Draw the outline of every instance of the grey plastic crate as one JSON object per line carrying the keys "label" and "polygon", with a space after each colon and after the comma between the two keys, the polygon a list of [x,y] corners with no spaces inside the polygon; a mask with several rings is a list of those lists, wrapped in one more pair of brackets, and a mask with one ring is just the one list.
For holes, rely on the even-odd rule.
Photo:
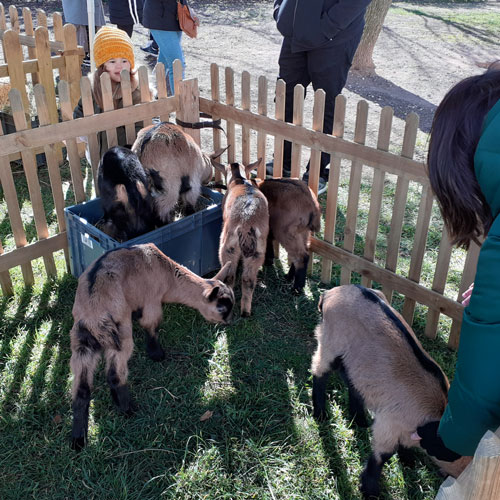
{"label": "grey plastic crate", "polygon": [[153,243],[163,252],[171,258],[201,276],[213,271],[219,268],[218,251],[222,223],[221,194],[203,187],[203,195],[210,198],[216,205],[207,208],[143,235],[122,243],[118,242],[101,231],[94,225],[104,216],[99,198],[81,204],[68,207],[64,209],[67,225],[71,270],[74,277],[79,277],[89,264],[107,251],[120,247],[126,247],[142,243]]}

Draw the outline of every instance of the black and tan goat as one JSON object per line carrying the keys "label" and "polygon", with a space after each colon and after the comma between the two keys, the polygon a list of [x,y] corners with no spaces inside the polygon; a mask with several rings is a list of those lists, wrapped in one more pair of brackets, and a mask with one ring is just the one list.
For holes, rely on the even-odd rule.
{"label": "black and tan goat", "polygon": [[132,405],[127,385],[128,361],[133,351],[132,320],[136,318],[146,331],[147,343],[147,353],[152,360],[161,361],[166,356],[157,338],[157,328],[163,318],[162,303],[181,303],[197,309],[207,321],[226,323],[230,320],[234,301],[233,290],[222,282],[229,270],[231,264],[225,265],[213,279],[204,279],[167,257],[153,243],[111,250],[95,261],[80,277],[73,309],[74,324],[71,331],[71,368],[73,375],[73,417],[72,444],[75,449],[80,449],[85,443],[88,426],[89,405],[94,372],[100,358],[104,354],[108,382],[113,400],[122,412],[131,413]]}
{"label": "black and tan goat", "polygon": [[321,220],[321,212],[316,196],[306,183],[297,179],[281,178],[263,180],[257,184],[268,201],[269,209],[269,232],[266,252],[265,265],[272,265],[274,258],[273,240],[279,242],[287,251],[291,266],[287,277],[294,280],[293,290],[300,292],[304,288],[308,262],[309,262],[309,244],[311,232],[319,231]]}
{"label": "black and tan goat", "polygon": [[155,229],[155,220],[152,197],[149,191],[149,180],[136,154],[124,147],[117,146],[111,148],[103,155],[98,168],[98,184],[103,212],[104,223],[101,229],[107,234],[118,241],[125,241]]}
{"label": "black and tan goat", "polygon": [[157,124],[146,127],[140,130],[134,143],[132,149],[139,157],[144,168],[150,176],[155,193],[154,200],[156,213],[160,224],[165,224],[171,221],[173,209],[180,199],[184,205],[186,215],[192,213],[201,191],[201,186],[210,182],[213,175],[213,160],[223,153],[224,148],[210,154],[203,153],[193,138],[178,126],[167,122]]}
{"label": "black and tan goat", "polygon": [[223,227],[220,240],[219,251],[219,258],[221,265],[231,262],[231,270],[225,282],[233,287],[239,261],[242,260],[242,284],[241,315],[245,317],[251,315],[252,298],[256,284],[258,271],[264,262],[269,226],[268,204],[266,198],[253,182],[246,179],[247,174],[258,166],[262,159],[245,167],[235,162],[225,167],[217,162],[216,166],[226,177],[227,191],[222,202],[223,214]]}
{"label": "black and tan goat", "polygon": [[[320,301],[324,321],[315,329],[318,345],[312,359],[314,417],[320,420],[326,418],[325,391],[329,374],[332,369],[338,370],[348,386],[351,418],[360,425],[366,425],[365,408],[375,413],[372,427],[372,453],[361,477],[361,490],[365,498],[379,495],[379,481],[383,465],[401,446],[403,450],[419,444],[411,437],[418,426],[440,419],[447,403],[448,381],[438,364],[424,350],[412,330],[397,311],[390,306],[381,292],[354,285],[345,285],[325,292]],[[447,473],[457,477],[471,458],[463,457],[453,462],[435,461]]]}

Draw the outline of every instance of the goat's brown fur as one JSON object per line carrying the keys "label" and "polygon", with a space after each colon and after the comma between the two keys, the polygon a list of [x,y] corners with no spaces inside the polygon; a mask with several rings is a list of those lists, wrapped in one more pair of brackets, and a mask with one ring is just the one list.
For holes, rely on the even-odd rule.
{"label": "goat's brown fur", "polygon": [[[347,284],[325,292],[320,303],[323,314],[323,320],[316,330],[318,345],[312,359],[314,416],[320,419],[325,418],[325,392],[327,377],[332,368],[338,369],[348,385],[352,417],[359,423],[364,422],[364,408],[371,410],[375,417],[372,427],[372,454],[362,476],[362,490],[366,497],[378,494],[378,484],[382,466],[399,447],[410,448],[419,444],[410,436],[421,425],[440,419],[447,403],[448,381],[441,369],[425,351],[412,330],[399,313],[390,306],[381,292]],[[466,456],[455,462],[437,462],[447,473],[455,475],[461,472],[468,461]]]}
{"label": "goat's brown fur", "polygon": [[259,188],[268,200],[269,210],[269,233],[265,261],[266,265],[272,265],[274,260],[273,241],[278,241],[287,251],[291,266],[288,275],[289,280],[294,278],[294,288],[297,292],[304,288],[309,256],[309,244],[311,233],[319,230],[321,222],[321,211],[315,194],[303,180],[287,178],[265,179],[257,184]]}
{"label": "goat's brown fur", "polygon": [[231,270],[225,282],[233,287],[237,268],[240,258],[242,262],[242,283],[241,316],[247,316],[251,315],[252,298],[256,284],[258,271],[264,262],[269,226],[268,202],[255,184],[246,179],[247,172],[257,167],[261,160],[243,168],[237,162],[225,167],[219,164],[215,167],[220,169],[226,177],[227,191],[223,200],[223,228],[220,241],[219,252],[219,259],[222,265],[231,262]]}
{"label": "goat's brown fur", "polygon": [[213,174],[213,160],[222,154],[224,148],[210,154],[203,153],[194,139],[177,125],[165,122],[155,125],[151,125],[140,130],[131,150],[137,154],[143,166],[152,179],[152,186],[156,192],[155,201],[155,207],[159,225],[171,222],[172,212],[179,199],[184,203],[187,214],[192,213],[201,191],[201,186],[211,181]]}
{"label": "goat's brown fur", "polygon": [[130,412],[132,408],[127,386],[128,362],[133,350],[132,325],[133,316],[146,331],[148,356],[156,362],[164,359],[165,354],[158,341],[156,330],[163,318],[162,304],[171,302],[184,304],[197,309],[210,322],[228,322],[231,316],[234,299],[233,291],[222,281],[228,273],[230,265],[225,266],[213,279],[204,279],[167,257],[152,243],[110,251],[94,262],[80,277],[73,308],[74,325],[71,331],[71,369],[73,373],[73,445],[77,450],[84,445],[88,424],[88,411],[94,372],[101,355],[105,356],[107,377],[113,399],[123,412]]}

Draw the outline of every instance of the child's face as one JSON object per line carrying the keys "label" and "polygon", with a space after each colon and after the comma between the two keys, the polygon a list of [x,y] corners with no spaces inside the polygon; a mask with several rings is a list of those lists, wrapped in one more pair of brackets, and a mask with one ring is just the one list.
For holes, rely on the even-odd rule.
{"label": "child's face", "polygon": [[120,74],[123,69],[131,70],[130,62],[126,59],[122,58],[117,58],[115,59],[111,59],[107,61],[104,65],[104,70],[109,73],[111,80],[117,83],[121,82],[121,76]]}

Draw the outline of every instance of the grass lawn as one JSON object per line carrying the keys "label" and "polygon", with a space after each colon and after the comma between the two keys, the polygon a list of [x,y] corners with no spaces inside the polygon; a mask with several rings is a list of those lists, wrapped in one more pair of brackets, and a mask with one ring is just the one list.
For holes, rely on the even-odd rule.
{"label": "grass lawn", "polygon": [[[319,425],[311,417],[311,390],[310,359],[315,346],[313,331],[319,319],[316,302],[327,287],[320,284],[318,262],[303,296],[293,296],[285,279],[286,256],[282,255],[277,267],[262,271],[254,298],[253,315],[250,319],[237,319],[230,327],[208,325],[198,313],[184,306],[167,305],[159,338],[167,353],[166,360],[157,364],[148,360],[139,326],[135,333],[136,348],[130,362],[129,384],[139,410],[127,419],[114,409],[101,366],[96,375],[91,410],[88,448],[76,455],[70,448],[71,410],[69,360],[70,356],[69,331],[72,325],[71,310],[77,283],[73,277],[64,273],[65,259],[60,251],[56,259],[61,278],[45,281],[42,261],[35,261],[36,286],[25,289],[18,268],[12,273],[16,295],[0,300],[0,499],[64,499],[68,498],[127,499],[183,498],[188,499],[359,499],[358,478],[369,452],[369,431],[351,426],[347,414],[347,394],[339,378],[332,376],[328,393],[331,415],[329,422]],[[415,468],[403,468],[396,456],[384,467],[383,497],[394,499],[433,499],[442,480],[426,455],[418,453]],[[410,258],[404,248],[411,248],[419,188],[411,186],[402,242],[399,272],[405,273]],[[446,348],[446,332],[450,322],[443,319],[437,340],[420,339],[451,376],[456,355]],[[371,182],[366,173],[363,181],[356,253],[361,253]],[[436,211],[430,232],[426,266],[433,268],[442,224]],[[338,213],[337,240],[341,245],[348,171],[343,174]],[[391,202],[385,203],[376,258],[382,260]],[[425,324],[425,308],[419,307],[416,314],[414,329],[422,335]],[[8,219],[2,206],[2,236],[9,234]],[[67,171],[64,178],[67,201],[72,198]],[[386,195],[391,200],[394,186],[388,178]],[[339,269],[335,267],[331,286],[338,283]],[[39,170],[43,189],[50,189],[44,183],[44,169]],[[395,296],[394,305],[402,306],[402,297]],[[48,212],[53,210],[46,195]],[[28,212],[27,197],[22,208]]]}

